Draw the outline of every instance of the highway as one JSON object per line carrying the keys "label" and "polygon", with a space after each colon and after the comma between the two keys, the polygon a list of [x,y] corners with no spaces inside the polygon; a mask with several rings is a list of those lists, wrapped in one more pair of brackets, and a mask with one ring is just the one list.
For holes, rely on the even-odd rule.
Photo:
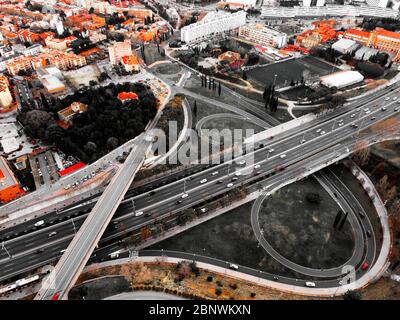
{"label": "highway", "polygon": [[[307,129],[305,135],[307,142],[301,145],[299,143],[301,132],[293,136],[281,138],[276,137],[265,146],[254,152],[255,162],[260,164],[259,170],[264,172],[258,176],[250,175],[239,176],[235,186],[261,178],[264,179],[267,175],[271,175],[269,179],[265,179],[266,184],[271,178],[283,179],[281,171],[275,168],[294,165],[304,168],[304,163],[309,161],[310,156],[315,155],[320,156],[321,151],[335,151],[330,147],[336,145],[336,152],[345,152],[345,148],[336,144],[349,138],[350,142],[354,140],[350,138],[356,130],[349,125],[355,121],[359,122],[363,129],[382,118],[392,116],[395,104],[391,99],[388,103],[388,109],[384,112],[372,105],[377,102],[371,101],[371,112],[369,115],[360,112],[360,119],[356,120],[350,117],[352,110],[334,120],[328,120]],[[121,205],[120,215],[116,215],[116,223],[123,222],[127,231],[132,226],[146,225],[153,222],[155,218],[175,211],[177,212],[202,202],[208,198],[228,191],[226,185],[235,173],[233,164],[225,163],[191,175],[186,181],[186,189],[189,197],[183,200],[178,206],[175,202],[180,199],[183,189],[183,181],[177,181],[154,189],[155,194],[150,197],[146,194],[139,195],[134,197],[136,209],[146,212],[151,212],[153,217],[133,217],[132,207],[128,208],[130,200],[125,200]],[[28,233],[24,239],[26,244],[32,243],[32,250],[45,247],[45,251],[39,254],[32,251],[27,251],[24,245],[18,244],[19,241],[5,241],[5,245],[15,258],[9,259],[4,251],[1,252],[0,264],[1,268],[0,273],[3,280],[10,276],[35,265],[36,261],[49,261],[59,256],[59,251],[66,248],[68,240],[64,243],[64,247],[60,246],[55,249],[54,245],[49,244],[48,234],[54,230],[68,229],[70,233],[74,232],[71,223],[61,225],[57,224],[46,226],[38,231],[44,235],[41,241],[37,234],[33,237]],[[344,120],[345,125],[339,128],[332,126],[333,121],[338,122],[339,118]],[[326,129],[326,134],[322,136],[315,131],[320,128]],[[207,183],[200,185],[199,181],[206,177],[208,179]],[[377,116],[375,120],[365,121],[373,115]],[[288,156],[284,160],[278,156],[284,153]],[[123,231],[118,230],[114,236],[123,235]],[[272,147],[276,150],[271,153],[267,151]],[[222,178],[224,183],[215,183]],[[60,239],[58,232],[54,239]],[[218,170],[216,176],[211,174]],[[335,128],[333,132],[329,132],[331,128]],[[113,229],[113,223],[108,229]],[[80,212],[79,208],[74,212]],[[15,254],[21,254],[18,258]]]}
{"label": "highway", "polygon": [[99,240],[132,182],[136,173],[139,169],[152,142],[152,137],[145,133],[138,140],[136,145],[127,158],[123,166],[114,177],[74,237],[73,241],[67,246],[66,252],[58,262],[55,268],[51,273],[52,281],[44,284],[39,291],[35,299],[47,300],[52,298],[57,293],[62,298],[67,294],[69,290],[74,284],[90,257]]}

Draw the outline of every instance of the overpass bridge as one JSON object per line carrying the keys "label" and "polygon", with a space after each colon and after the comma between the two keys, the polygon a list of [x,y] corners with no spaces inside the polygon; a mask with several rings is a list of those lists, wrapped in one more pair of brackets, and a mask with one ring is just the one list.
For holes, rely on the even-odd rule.
{"label": "overpass bridge", "polygon": [[92,253],[118,207],[144,160],[147,150],[151,147],[152,141],[152,136],[146,132],[137,138],[138,142],[131,151],[124,163],[105,190],[90,213],[61,258],[37,294],[34,300],[48,300],[54,297],[61,299],[66,298],[69,290],[73,286],[89,259]]}

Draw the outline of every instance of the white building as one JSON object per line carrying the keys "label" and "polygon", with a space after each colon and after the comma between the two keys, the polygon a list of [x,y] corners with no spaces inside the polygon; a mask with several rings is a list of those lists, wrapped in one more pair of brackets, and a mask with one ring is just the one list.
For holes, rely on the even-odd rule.
{"label": "white building", "polygon": [[338,89],[346,87],[360,82],[364,80],[364,77],[357,71],[353,71],[348,70],[344,71],[341,71],[333,73],[329,75],[324,76],[320,78],[321,84],[330,88],[336,87]]}
{"label": "white building", "polygon": [[239,37],[245,38],[245,39],[258,44],[265,46],[270,46],[280,48],[287,44],[287,34],[268,28],[261,24],[248,24],[239,28]]}
{"label": "white building", "polygon": [[351,52],[355,50],[359,47],[359,44],[355,41],[349,39],[343,38],[333,44],[332,47],[335,50],[342,53],[343,54]]}
{"label": "white building", "polygon": [[210,12],[200,21],[196,23],[186,26],[181,29],[181,40],[188,44],[208,39],[217,34],[223,33],[231,30],[236,29],[246,24],[246,14],[243,10],[235,13],[217,12]]}
{"label": "white building", "polygon": [[386,8],[363,6],[339,5],[328,5],[320,7],[316,6],[306,7],[302,6],[290,7],[274,7],[262,6],[261,18],[279,18],[292,19],[298,17],[313,17],[317,18],[330,17],[361,17],[366,16],[373,17],[392,18],[396,18],[398,14],[398,11]]}

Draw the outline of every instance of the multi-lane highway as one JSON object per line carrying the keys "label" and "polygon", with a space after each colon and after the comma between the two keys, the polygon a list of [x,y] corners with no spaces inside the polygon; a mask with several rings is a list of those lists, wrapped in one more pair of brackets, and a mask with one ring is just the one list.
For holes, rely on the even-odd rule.
{"label": "multi-lane highway", "polygon": [[[237,181],[230,182],[235,175],[235,166],[230,162],[224,163],[191,175],[185,182],[177,181],[154,189],[153,195],[143,194],[124,200],[116,215],[115,221],[119,227],[123,224],[123,230],[115,228],[114,220],[106,230],[103,239],[111,238],[123,235],[125,231],[134,228],[153,223],[155,219],[184,209],[203,202],[208,199],[229,190],[228,183],[233,183],[233,187],[260,179],[265,179],[265,183],[269,183],[269,179],[283,179],[281,168],[289,166],[303,168],[310,157],[317,156],[324,151],[343,153],[349,153],[340,141],[350,140],[349,148],[354,142],[353,135],[360,129],[367,127],[380,120],[394,115],[397,104],[391,99],[399,93],[396,91],[387,95],[391,100],[384,101],[383,97],[376,101],[372,100],[363,107],[369,107],[371,111],[367,114],[363,109],[357,110],[357,116],[352,116],[353,112],[349,107],[333,120],[330,115],[319,118],[314,125],[310,125],[302,132],[295,133],[290,136],[277,137],[246,157],[254,156],[254,164],[261,166],[253,170],[252,174],[237,176]],[[46,225],[34,234],[29,234],[5,241],[6,248],[14,256],[10,260],[6,253],[2,251],[0,257],[0,279],[5,279],[22,271],[26,271],[58,257],[61,250],[66,248],[70,239],[64,239],[66,234],[74,235],[74,227],[70,221],[49,225],[45,220]],[[131,202],[133,198],[136,209],[146,213],[138,218],[134,216]],[[386,105],[387,110],[383,111],[375,106],[379,101],[379,106]],[[81,208],[72,209],[71,215],[81,212]],[[184,184],[188,197],[182,199]],[[54,237],[48,237],[52,231],[58,232]],[[360,127],[352,128],[351,123],[357,123]],[[207,179],[207,183],[199,184],[202,179]],[[302,137],[307,141],[302,144],[299,143]],[[37,252],[40,248],[44,248],[44,252]],[[82,218],[77,217],[75,224]],[[321,131],[327,132],[321,135]],[[145,214],[150,212],[151,216]]]}

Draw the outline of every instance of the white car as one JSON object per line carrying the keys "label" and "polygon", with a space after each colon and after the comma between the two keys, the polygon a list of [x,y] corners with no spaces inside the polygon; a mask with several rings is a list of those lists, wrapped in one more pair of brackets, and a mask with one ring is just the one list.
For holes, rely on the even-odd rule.
{"label": "white car", "polygon": [[393,101],[397,100],[397,96],[395,96],[394,98],[393,96]]}
{"label": "white car", "polygon": [[317,133],[321,132],[322,129],[320,128],[316,130],[316,134]]}
{"label": "white car", "polygon": [[386,109],[386,107],[383,107],[382,106],[381,111],[385,111]]}
{"label": "white car", "polygon": [[37,222],[33,225],[36,227],[42,226],[44,224],[44,220],[41,220]]}
{"label": "white car", "polygon": [[230,269],[238,270],[239,268],[239,266],[235,264],[230,263],[229,266]]}
{"label": "white car", "polygon": [[51,237],[57,234],[58,233],[54,231],[54,232],[49,233],[49,237]]}
{"label": "white car", "polygon": [[208,208],[202,208],[199,210],[203,213],[207,212],[208,210]]}
{"label": "white car", "polygon": [[286,154],[281,154],[283,155],[280,155],[281,160],[282,159],[286,158]]}
{"label": "white car", "polygon": [[229,185],[228,183],[226,187],[229,188],[233,187],[233,183],[229,183]]}
{"label": "white car", "polygon": [[243,160],[238,163],[239,165],[243,165],[247,163],[245,162],[247,161]]}
{"label": "white car", "polygon": [[355,114],[351,114],[350,118],[354,118],[355,116]]}
{"label": "white car", "polygon": [[315,287],[316,286],[314,282],[307,281],[306,283],[305,281],[305,286],[308,287]]}
{"label": "white car", "polygon": [[321,131],[320,134],[320,135],[324,135],[326,132],[325,131]]}
{"label": "white car", "polygon": [[386,101],[390,100],[390,97],[386,97],[385,100]]}
{"label": "white car", "polygon": [[258,164],[254,166],[254,169],[260,168],[260,165]]}
{"label": "white car", "polygon": [[368,110],[364,112],[366,113],[364,114],[369,114],[371,112]]}
{"label": "white car", "polygon": [[275,149],[271,148],[267,151],[270,153],[272,153],[274,150]]}
{"label": "white car", "polygon": [[299,142],[302,144],[306,142],[306,141],[307,140],[303,139]]}
{"label": "white car", "polygon": [[181,198],[183,199],[189,196],[187,195],[189,194],[185,193],[183,194],[182,194]]}
{"label": "white car", "polygon": [[216,171],[212,173],[212,176],[214,176],[218,174],[218,171]]}
{"label": "white car", "polygon": [[64,249],[60,251],[60,254],[64,254],[66,251],[66,249]]}
{"label": "white car", "polygon": [[344,125],[344,124],[345,123],[341,122],[337,125],[340,127]]}
{"label": "white car", "polygon": [[202,179],[200,182],[200,184],[203,184],[207,182],[207,179]]}
{"label": "white car", "polygon": [[137,217],[143,215],[143,211],[139,211],[135,212],[135,217]]}

